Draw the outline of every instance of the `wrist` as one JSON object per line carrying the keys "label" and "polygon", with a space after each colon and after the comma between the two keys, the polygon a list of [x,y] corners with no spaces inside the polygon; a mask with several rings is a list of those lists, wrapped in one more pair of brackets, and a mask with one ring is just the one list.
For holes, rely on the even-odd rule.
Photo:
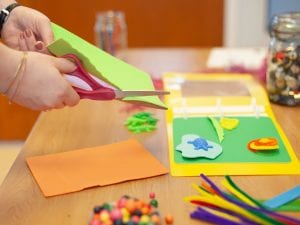
{"label": "wrist", "polygon": [[7,6],[11,4],[16,3],[16,1],[12,0],[0,0],[0,10],[6,8]]}
{"label": "wrist", "polygon": [[5,7],[1,9],[0,10],[0,38],[1,36],[2,29],[4,24],[8,18],[10,14],[14,9],[15,8],[21,5],[16,2],[12,2],[14,3],[10,3]]}
{"label": "wrist", "polygon": [[20,59],[22,56],[22,52],[9,48],[2,44],[0,44],[0,59],[1,57],[0,66],[1,70],[0,73],[0,93],[2,93],[6,90],[13,79],[14,74],[19,63]]}
{"label": "wrist", "polygon": [[26,61],[27,59],[27,52],[22,52],[22,56],[20,61],[13,76],[10,80],[10,82],[8,86],[4,92],[2,93],[5,95],[12,101],[14,100],[14,98],[18,91],[20,83],[21,83],[23,73],[24,73]]}

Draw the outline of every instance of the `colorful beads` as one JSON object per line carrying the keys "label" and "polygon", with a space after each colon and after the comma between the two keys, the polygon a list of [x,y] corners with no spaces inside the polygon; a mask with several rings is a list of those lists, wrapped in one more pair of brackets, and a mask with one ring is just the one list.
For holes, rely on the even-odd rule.
{"label": "colorful beads", "polygon": [[156,198],[155,197],[155,192],[150,192],[149,194],[149,198],[152,199]]}
{"label": "colorful beads", "polygon": [[168,214],[165,216],[165,220],[166,224],[170,225],[174,223],[173,222],[174,220],[172,215],[170,214]]}
{"label": "colorful beads", "polygon": [[[93,212],[94,213],[88,225],[163,225],[162,220],[158,211],[157,212],[158,202],[155,198],[155,193],[151,192],[149,195],[150,201],[147,203],[141,200],[136,198],[132,198],[128,196],[123,196],[117,201],[111,204],[105,203],[99,206],[95,206]],[[166,224],[173,224],[173,218],[169,213],[165,218]]]}
{"label": "colorful beads", "polygon": [[156,208],[158,207],[158,201],[156,199],[152,199],[150,202],[150,206],[151,205]]}

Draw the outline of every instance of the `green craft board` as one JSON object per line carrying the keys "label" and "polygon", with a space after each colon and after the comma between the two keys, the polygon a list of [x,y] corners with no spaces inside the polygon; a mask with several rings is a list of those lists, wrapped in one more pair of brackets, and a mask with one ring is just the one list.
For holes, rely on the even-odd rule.
{"label": "green craft board", "polygon": [[[224,151],[215,159],[208,159],[202,158],[190,159],[182,157],[181,152],[175,150],[176,146],[181,142],[181,137],[186,134],[195,134],[208,140],[219,143],[217,135],[211,122],[208,117],[191,117],[187,119],[181,118],[174,118],[173,123],[174,157],[175,163],[236,163],[240,162],[257,163],[279,162],[286,163],[291,161],[289,154],[283,142],[272,121],[269,117],[231,117],[239,120],[239,125],[234,130],[228,131],[224,129],[224,139],[221,144]],[[255,153],[247,149],[247,145],[250,140],[261,138],[264,137],[273,137],[278,140],[279,150],[269,151],[258,151]]]}
{"label": "green craft board", "polygon": [[[55,41],[48,46],[49,51],[56,56],[62,56],[66,54],[75,54],[80,58],[86,70],[90,73],[118,88],[122,90],[155,90],[151,79],[149,75],[142,71],[109,54],[72,33],[65,29],[53,23],[52,24],[52,28],[54,33]],[[129,97],[122,99],[125,101],[130,101],[143,103],[150,106],[165,109],[168,107],[156,96],[144,96],[142,97]]]}

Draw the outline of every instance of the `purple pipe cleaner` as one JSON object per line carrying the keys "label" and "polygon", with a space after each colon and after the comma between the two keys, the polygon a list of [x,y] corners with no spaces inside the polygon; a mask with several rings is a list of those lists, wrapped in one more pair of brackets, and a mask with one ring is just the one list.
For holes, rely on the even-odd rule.
{"label": "purple pipe cleaner", "polygon": [[235,222],[231,220],[220,217],[213,214],[203,209],[199,208],[197,210],[190,214],[191,218],[195,219],[204,220],[208,222],[209,222],[220,225],[252,225],[254,224],[245,223]]}
{"label": "purple pipe cleaner", "polygon": [[[253,221],[237,213],[227,209],[218,207],[219,208],[215,208],[208,206],[204,206],[210,208],[217,211],[223,212],[229,214],[238,218],[244,222],[246,223],[244,224],[251,225],[260,225],[260,224]],[[198,209],[200,209],[204,210],[203,207],[198,207]]]}
{"label": "purple pipe cleaner", "polygon": [[203,174],[199,175],[208,183],[209,183],[214,190],[225,199],[241,207],[249,210],[253,210],[253,211],[266,213],[275,216],[273,217],[281,218],[281,219],[289,221],[296,224],[300,224],[300,220],[283,215],[271,211],[264,208],[259,208],[253,207],[242,202],[230,198],[222,193],[222,192],[210,179]]}

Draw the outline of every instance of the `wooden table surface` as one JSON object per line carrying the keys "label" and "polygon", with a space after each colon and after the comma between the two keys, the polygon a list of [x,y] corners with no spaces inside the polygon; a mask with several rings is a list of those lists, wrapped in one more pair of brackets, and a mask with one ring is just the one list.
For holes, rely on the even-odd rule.
{"label": "wooden table surface", "polygon": [[[80,225],[87,224],[93,207],[104,202],[112,202],[125,194],[146,200],[150,192],[155,192],[159,203],[159,209],[162,214],[170,213],[174,216],[176,225],[182,225],[207,224],[205,223],[189,219],[189,213],[194,208],[183,201],[183,197],[196,193],[191,187],[192,182],[199,183],[200,179],[196,177],[174,177],[167,175],[96,188],[92,188],[79,192],[53,197],[45,198],[39,188],[25,162],[25,157],[68,151],[85,147],[90,147],[113,143],[133,137],[137,139],[159,160],[168,167],[167,135],[164,111],[155,109],[146,109],[159,118],[158,128],[155,132],[135,135],[127,131],[122,123],[133,113],[125,111],[129,104],[116,101],[102,102],[83,100],[80,104],[72,108],[66,108],[43,113],[39,117],[24,146],[0,189],[0,224],[7,225],[51,225],[55,224],[66,225]],[[208,55],[209,49],[132,49],[127,54],[126,61],[148,72],[154,76],[158,76],[165,71],[195,72],[204,67]],[[234,176],[233,180],[244,190],[257,199],[267,199],[300,184],[300,176]],[[276,117],[290,141],[298,157],[300,157],[300,108],[272,105]],[[214,176],[210,178],[217,183],[224,177]],[[299,213],[289,214],[300,217]]]}

